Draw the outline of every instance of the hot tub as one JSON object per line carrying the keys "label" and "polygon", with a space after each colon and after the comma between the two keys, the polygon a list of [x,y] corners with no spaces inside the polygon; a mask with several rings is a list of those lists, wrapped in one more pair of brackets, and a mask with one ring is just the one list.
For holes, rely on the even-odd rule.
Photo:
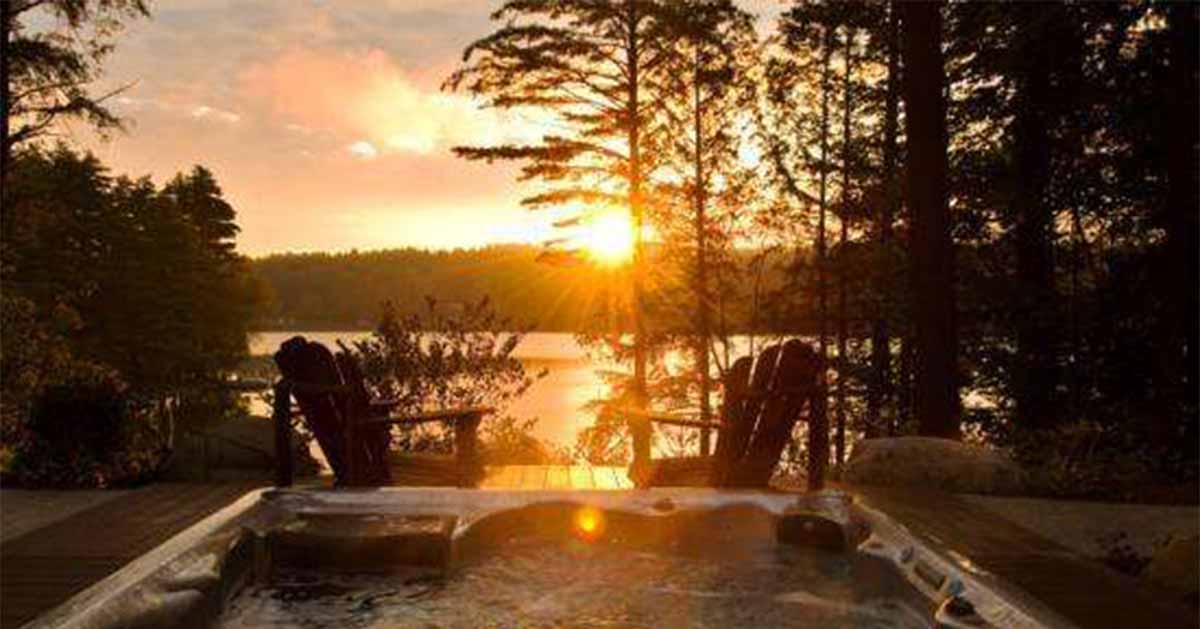
{"label": "hot tub", "polygon": [[1071,625],[1020,592],[974,569],[969,562],[922,544],[884,514],[835,490],[808,495],[687,489],[624,491],[523,491],[387,488],[364,491],[299,489],[254,491],[33,622],[30,627],[432,627],[632,626],[637,627],[1054,627]]}

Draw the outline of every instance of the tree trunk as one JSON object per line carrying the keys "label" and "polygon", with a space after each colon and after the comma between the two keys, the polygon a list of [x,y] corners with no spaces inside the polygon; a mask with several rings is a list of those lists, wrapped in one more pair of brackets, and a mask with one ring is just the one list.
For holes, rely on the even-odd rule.
{"label": "tree trunk", "polygon": [[844,462],[846,443],[846,374],[849,364],[847,357],[848,323],[847,303],[848,297],[846,265],[847,257],[848,226],[850,207],[849,199],[850,177],[849,161],[851,138],[851,117],[853,101],[851,91],[853,28],[848,28],[846,34],[843,84],[844,102],[843,111],[841,217],[840,215],[839,253],[841,260],[838,266],[838,313],[837,346],[838,357],[835,423],[835,460],[839,466]]}
{"label": "tree trunk", "polygon": [[[1052,97],[1050,71],[1054,58],[1032,58],[1031,50],[1018,49],[1020,68],[1018,72],[1014,132],[1017,189],[1015,215],[1016,290],[1015,299],[1016,359],[1014,363],[1014,395],[1018,420],[1025,427],[1039,429],[1051,428],[1060,416],[1056,398],[1058,376],[1054,309],[1057,303],[1054,281],[1053,242],[1053,214],[1046,201],[1051,166],[1049,120]],[[1031,42],[1041,42],[1034,24],[1043,19],[1047,8],[1033,5],[1022,5],[1013,8],[1019,12],[1020,39]]]}
{"label": "tree trunk", "polygon": [[628,199],[634,231],[632,268],[633,284],[632,306],[635,335],[634,344],[634,405],[640,407],[644,406],[648,400],[646,365],[647,360],[644,312],[644,250],[643,235],[644,215],[641,190],[642,182],[640,151],[640,127],[638,123],[638,115],[640,106],[639,93],[639,48],[637,2],[627,2],[628,42],[626,52],[629,70],[629,91],[627,99],[628,135],[630,169]]}
{"label": "tree trunk", "polygon": [[12,7],[10,0],[0,0],[0,205],[5,198],[6,185],[10,163],[11,154],[10,139],[10,112],[11,106],[10,67],[9,46],[13,23]]}
{"label": "tree trunk", "polygon": [[821,84],[822,98],[820,144],[818,224],[816,261],[818,306],[819,352],[823,364],[828,364],[828,310],[827,251],[826,230],[828,197],[829,118],[831,85],[832,29],[826,27],[824,37]]}
{"label": "tree trunk", "polygon": [[913,419],[913,375],[915,359],[915,341],[913,337],[911,321],[906,321],[906,325],[900,340],[900,350],[898,370],[896,381],[896,394],[897,420],[893,423],[894,431],[890,436],[900,434],[902,428],[907,429]]}
{"label": "tree trunk", "polygon": [[[702,114],[703,102],[700,81],[701,62],[699,46],[695,52],[693,86],[693,110],[695,201],[695,227],[697,238],[697,266],[696,270],[697,322],[695,355],[699,389],[700,418],[705,422],[711,421],[709,342],[712,335],[711,324],[707,235],[708,229],[706,212],[707,196],[707,183],[703,160],[704,134]],[[701,455],[709,455],[711,435],[708,428],[702,428],[700,436]]]}
{"label": "tree trunk", "polygon": [[906,114],[908,200],[912,218],[910,245],[912,270],[916,351],[914,408],[921,435],[951,438],[960,437],[960,406],[956,374],[957,344],[955,326],[953,253],[946,193],[947,153],[946,108],[944,95],[945,75],[941,45],[941,3],[914,2],[901,4],[903,24],[903,80]]}
{"label": "tree trunk", "polygon": [[883,166],[884,203],[880,206],[876,231],[876,257],[874,274],[875,314],[872,324],[871,382],[868,392],[866,437],[870,438],[885,434],[895,434],[894,416],[887,427],[882,426],[882,410],[890,399],[891,361],[890,336],[888,322],[888,307],[892,301],[884,296],[890,295],[890,251],[892,236],[892,225],[897,212],[898,192],[896,168],[897,152],[899,53],[897,44],[898,28],[897,8],[894,3],[888,3],[887,44],[888,67],[884,127]]}
{"label": "tree trunk", "polygon": [[[1169,54],[1172,98],[1167,99],[1169,123],[1163,126],[1167,151],[1167,184],[1165,224],[1167,234],[1165,246],[1168,268],[1183,275],[1179,288],[1168,294],[1171,345],[1160,349],[1178,358],[1170,361],[1174,373],[1168,374],[1171,392],[1178,392],[1182,399],[1173,408],[1183,408],[1184,435],[1172,434],[1171,446],[1180,436],[1187,456],[1194,461],[1199,447],[1200,429],[1197,416],[1198,370],[1197,358],[1198,326],[1200,322],[1197,287],[1200,282],[1198,251],[1200,199],[1200,161],[1196,146],[1200,138],[1200,122],[1197,118],[1198,102],[1198,39],[1200,35],[1200,9],[1191,2],[1171,3],[1168,8]],[[1159,421],[1173,421],[1168,416]]]}

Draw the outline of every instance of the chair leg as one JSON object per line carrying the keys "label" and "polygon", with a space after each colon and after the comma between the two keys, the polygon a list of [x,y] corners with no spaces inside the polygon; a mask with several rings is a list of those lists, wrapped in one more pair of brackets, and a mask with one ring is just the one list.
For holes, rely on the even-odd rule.
{"label": "chair leg", "polygon": [[345,414],[343,446],[343,457],[347,472],[347,478],[344,484],[351,487],[363,485],[362,462],[362,445],[357,424],[357,417],[351,413]]}
{"label": "chair leg", "polygon": [[647,417],[629,417],[627,421],[632,443],[632,462],[626,476],[639,488],[649,486],[652,466],[651,457],[652,424]]}
{"label": "chair leg", "polygon": [[274,426],[276,470],[276,487],[287,487],[292,485],[294,476],[293,463],[291,413],[291,386],[289,382],[281,379],[274,385],[273,418]]}
{"label": "chair leg", "polygon": [[807,471],[809,491],[817,491],[823,489],[829,454],[828,426],[826,393],[824,387],[818,387],[812,395],[809,402],[808,461]]}
{"label": "chair leg", "polygon": [[478,428],[482,419],[482,415],[474,415],[461,419],[455,423],[455,444],[458,479],[458,486],[464,488],[475,487],[480,477],[481,465],[479,460],[478,445]]}

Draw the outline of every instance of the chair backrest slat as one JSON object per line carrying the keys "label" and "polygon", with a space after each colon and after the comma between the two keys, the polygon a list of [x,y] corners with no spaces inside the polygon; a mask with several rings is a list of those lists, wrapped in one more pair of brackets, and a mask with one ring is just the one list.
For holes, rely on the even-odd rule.
{"label": "chair backrest slat", "polygon": [[[386,484],[390,479],[389,463],[387,458],[391,439],[390,428],[386,426],[365,427],[359,425],[356,432],[362,444],[360,460],[364,479],[379,484]],[[349,392],[347,402],[347,418],[367,418],[371,413],[372,396],[366,385],[366,378],[356,357],[344,349],[336,354],[337,365]]]}
{"label": "chair backrest slat", "polygon": [[814,395],[820,394],[819,379],[820,362],[816,354],[807,343],[794,339],[784,343],[769,394],[765,398],[754,433],[746,449],[744,458],[724,479],[724,486],[744,486],[759,487],[767,485],[790,438],[793,427]]}
{"label": "chair backrest slat", "polygon": [[809,404],[820,394],[819,374],[820,362],[814,350],[805,342],[794,339],[780,345],[772,345],[763,350],[755,360],[748,356],[736,361],[724,379],[725,397],[722,407],[722,430],[717,442],[710,483],[715,486],[766,486],[790,438],[793,427]]}
{"label": "chair backrest slat", "polygon": [[[316,439],[334,473],[340,478],[344,478],[347,471],[343,455],[346,401],[345,396],[332,393],[315,393],[301,389],[293,391],[307,427]],[[298,336],[290,339],[282,344],[274,359],[283,377],[293,382],[327,386],[338,386],[344,384],[332,353],[322,345]]]}
{"label": "chair backrest slat", "polygon": [[747,400],[744,406],[744,416],[742,420],[748,427],[747,442],[738,444],[736,455],[739,460],[745,455],[745,449],[749,442],[749,437],[753,435],[757,428],[762,411],[770,397],[776,376],[778,362],[781,351],[781,346],[776,344],[768,347],[762,351],[755,362],[752,378]]}
{"label": "chair backrest slat", "polygon": [[720,414],[722,429],[718,436],[714,452],[714,460],[712,484],[720,485],[731,463],[745,447],[749,440],[753,425],[745,423],[745,408],[748,398],[753,360],[749,355],[736,360],[726,374],[723,380],[724,394]]}

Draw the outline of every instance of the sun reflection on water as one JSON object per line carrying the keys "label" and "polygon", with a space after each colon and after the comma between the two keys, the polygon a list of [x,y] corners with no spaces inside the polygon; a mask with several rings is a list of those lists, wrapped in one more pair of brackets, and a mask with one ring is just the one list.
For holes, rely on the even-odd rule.
{"label": "sun reflection on water", "polygon": [[597,539],[603,534],[605,524],[603,512],[593,507],[585,506],[576,511],[573,518],[573,527],[576,534],[583,539],[589,541]]}

